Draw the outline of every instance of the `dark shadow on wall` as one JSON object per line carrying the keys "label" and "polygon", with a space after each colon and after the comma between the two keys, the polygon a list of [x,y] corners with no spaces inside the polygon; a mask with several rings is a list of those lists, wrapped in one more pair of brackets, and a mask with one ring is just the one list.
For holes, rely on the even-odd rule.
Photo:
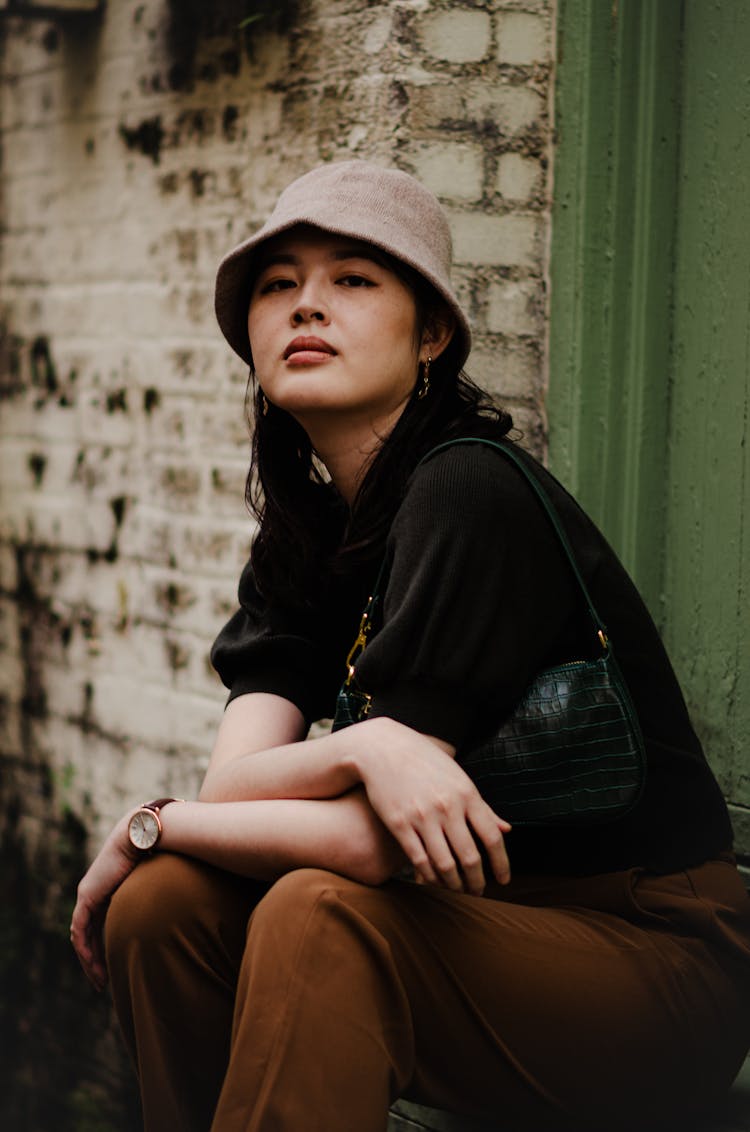
{"label": "dark shadow on wall", "polygon": [[214,0],[209,5],[203,0],[168,0],[169,11],[166,44],[171,61],[168,77],[169,86],[174,90],[191,90],[196,80],[211,81],[217,77],[218,69],[237,74],[240,66],[239,52],[229,45],[220,58],[198,64],[199,46],[203,40],[218,37],[226,38],[241,47],[251,60],[254,55],[254,47],[258,39],[269,33],[279,33],[294,23],[299,0]]}
{"label": "dark shadow on wall", "polygon": [[3,821],[0,849],[0,1025],[4,1053],[0,1059],[0,1127],[17,1132],[135,1132],[141,1124],[135,1079],[122,1049],[107,995],[99,995],[87,984],[71,948],[68,936],[72,897],[86,860],[86,833],[80,821],[72,813],[51,824],[36,853],[30,855],[22,833],[21,799],[0,791]]}

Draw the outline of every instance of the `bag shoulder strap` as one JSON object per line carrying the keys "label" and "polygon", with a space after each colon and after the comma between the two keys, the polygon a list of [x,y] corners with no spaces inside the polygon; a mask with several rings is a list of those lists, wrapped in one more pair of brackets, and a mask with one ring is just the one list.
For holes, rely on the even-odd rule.
{"label": "bag shoulder strap", "polygon": [[[442,443],[431,450],[423,457],[418,466],[440,451],[450,447],[462,444],[483,444],[493,448],[509,459],[521,472],[531,487],[550,521],[570,565],[583,597],[600,643],[606,653],[609,645],[605,626],[596,609],[579,568],[571,545],[554,506],[543,486],[528,468],[523,460],[515,450],[506,444],[486,438],[476,437],[461,437]],[[379,586],[380,574],[375,587],[375,593]]]}

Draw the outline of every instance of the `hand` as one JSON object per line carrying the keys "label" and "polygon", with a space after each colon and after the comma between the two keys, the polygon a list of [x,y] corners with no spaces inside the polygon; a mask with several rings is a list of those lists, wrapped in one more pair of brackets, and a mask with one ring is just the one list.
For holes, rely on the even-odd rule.
{"label": "hand", "polygon": [[78,886],[76,903],[71,922],[71,941],[86,976],[97,990],[103,990],[107,981],[103,942],[103,925],[111,896],[138,863],[141,856],[129,841],[127,830],[132,810],[115,827]]}
{"label": "hand", "polygon": [[503,836],[512,828],[485,803],[471,780],[439,742],[391,719],[379,718],[355,726],[361,730],[362,746],[354,758],[371,807],[398,842],[416,871],[418,880],[480,895],[484,890],[485,879],[477,841],[486,849],[494,876],[502,885],[510,880],[510,868]]}

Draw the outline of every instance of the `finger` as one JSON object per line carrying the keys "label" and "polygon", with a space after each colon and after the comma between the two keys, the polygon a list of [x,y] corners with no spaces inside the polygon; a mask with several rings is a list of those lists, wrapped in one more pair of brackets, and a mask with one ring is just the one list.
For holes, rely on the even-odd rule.
{"label": "finger", "polygon": [[70,934],[71,942],[86,977],[98,991],[103,990],[108,978],[103,960],[100,930],[88,907],[80,902],[76,906],[72,917]]}
{"label": "finger", "polygon": [[510,880],[511,872],[503,832],[507,832],[510,828],[509,824],[495,814],[485,803],[481,802],[477,807],[472,807],[467,816],[474,833],[486,850],[493,875],[500,884],[507,884]]}
{"label": "finger", "polygon": [[442,826],[436,822],[432,822],[421,834],[425,849],[434,870],[438,875],[440,883],[452,891],[460,892],[464,890],[464,884],[453,852]]}
{"label": "finger", "polygon": [[87,940],[74,930],[71,930],[71,941],[77,957],[83,971],[87,979],[96,989],[100,989],[100,979],[96,970],[93,955]]}
{"label": "finger", "polygon": [[422,876],[426,884],[440,884],[439,879],[433,868],[423,842],[414,829],[406,823],[401,827],[394,823],[391,831],[396,838],[401,848],[417,874]]}
{"label": "finger", "polygon": [[485,887],[485,877],[482,859],[476,841],[470,828],[466,823],[467,819],[462,816],[461,821],[454,824],[447,832],[448,840],[463,876],[464,886],[467,891],[476,895],[481,895]]}
{"label": "finger", "polygon": [[425,853],[421,867],[415,869],[416,874],[421,878],[421,883],[437,886],[441,885],[441,879],[435,871]]}

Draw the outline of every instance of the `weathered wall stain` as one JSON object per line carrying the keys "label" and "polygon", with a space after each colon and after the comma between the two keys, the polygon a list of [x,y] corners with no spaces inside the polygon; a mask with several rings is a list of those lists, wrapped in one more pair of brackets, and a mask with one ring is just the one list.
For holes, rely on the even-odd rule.
{"label": "weathered wall stain", "polygon": [[120,136],[128,149],[137,151],[152,160],[154,164],[158,164],[165,135],[160,114],[150,118],[144,119],[135,126],[130,127],[123,123],[119,127]]}

